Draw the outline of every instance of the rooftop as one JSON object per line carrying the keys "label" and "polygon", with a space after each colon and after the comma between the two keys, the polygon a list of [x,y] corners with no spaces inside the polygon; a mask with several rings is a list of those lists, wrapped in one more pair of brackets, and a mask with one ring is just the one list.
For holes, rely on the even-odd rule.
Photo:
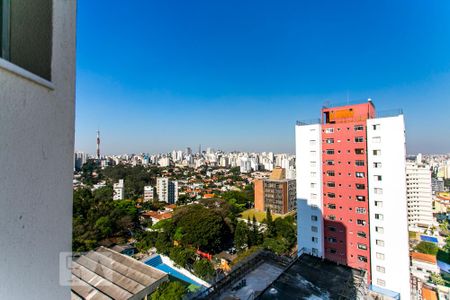
{"label": "rooftop", "polygon": [[257,299],[364,299],[364,290],[366,283],[364,282],[365,272],[358,270],[305,254],[303,254],[269,286],[263,292]]}
{"label": "rooftop", "polygon": [[430,254],[426,254],[417,252],[411,252],[410,254],[412,259],[421,261],[433,264],[436,264],[437,262],[436,256]]}
{"label": "rooftop", "polygon": [[104,247],[100,247],[95,251],[91,251],[77,258],[74,258],[72,264],[72,299],[113,299],[122,300],[141,299],[150,294],[163,282],[168,280],[168,275],[165,273],[132,258],[112,250]]}

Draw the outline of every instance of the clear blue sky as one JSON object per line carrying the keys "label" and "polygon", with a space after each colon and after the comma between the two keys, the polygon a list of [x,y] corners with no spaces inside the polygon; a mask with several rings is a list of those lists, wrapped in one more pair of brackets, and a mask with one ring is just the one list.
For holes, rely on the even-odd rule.
{"label": "clear blue sky", "polygon": [[294,152],[294,125],[296,120],[319,117],[321,107],[325,102],[337,103],[372,98],[379,110],[403,108],[407,124],[407,152],[450,152],[450,1],[387,0],[361,1],[257,1],[228,0],[218,1],[80,0],[78,7],[76,149],[94,153],[96,128],[102,131],[102,151],[107,154],[169,151],[173,149],[197,148],[199,144],[227,150]]}

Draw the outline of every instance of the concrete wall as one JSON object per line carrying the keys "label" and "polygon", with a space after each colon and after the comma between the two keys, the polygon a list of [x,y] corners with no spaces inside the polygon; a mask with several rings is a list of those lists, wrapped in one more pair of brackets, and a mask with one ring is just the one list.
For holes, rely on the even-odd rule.
{"label": "concrete wall", "polygon": [[75,54],[76,0],[54,0],[53,6],[52,82],[48,82],[1,59],[0,60],[0,230],[0,299],[70,299],[70,287],[59,285],[60,272],[59,261],[60,252],[71,251],[72,191],[72,182],[74,134]]}

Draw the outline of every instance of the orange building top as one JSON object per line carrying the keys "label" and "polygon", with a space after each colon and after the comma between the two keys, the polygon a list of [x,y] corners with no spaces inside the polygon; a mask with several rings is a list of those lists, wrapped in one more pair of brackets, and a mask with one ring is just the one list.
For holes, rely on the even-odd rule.
{"label": "orange building top", "polygon": [[437,262],[437,260],[435,256],[430,254],[426,254],[417,252],[411,252],[410,254],[413,260],[418,260],[432,264],[436,264]]}
{"label": "orange building top", "polygon": [[205,199],[210,199],[215,197],[215,195],[213,194],[204,194],[203,197]]}

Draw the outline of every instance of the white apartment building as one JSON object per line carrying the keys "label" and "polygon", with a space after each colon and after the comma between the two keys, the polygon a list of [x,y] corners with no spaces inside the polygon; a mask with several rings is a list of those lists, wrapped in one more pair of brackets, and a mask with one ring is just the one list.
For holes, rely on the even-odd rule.
{"label": "white apartment building", "polygon": [[124,198],[125,191],[124,180],[122,179],[120,179],[118,183],[114,183],[113,188],[113,200],[123,200]]}
{"label": "white apartment building", "polygon": [[411,292],[410,285],[410,272],[408,228],[406,197],[406,176],[405,167],[406,150],[405,127],[403,114],[378,118],[367,119],[368,185],[369,189],[370,235],[372,284],[383,290],[389,290],[400,294],[401,299],[410,299]]}
{"label": "white apartment building", "polygon": [[352,267],[366,269],[371,290],[386,295],[396,295],[402,299],[410,299],[410,279],[407,208],[406,202],[405,129],[403,115],[399,112],[376,116],[374,104],[370,101],[365,103],[322,109],[322,120],[307,122],[298,122],[296,128],[297,221],[298,231],[298,250]]}
{"label": "white apartment building", "polygon": [[75,71],[76,1],[58,1],[34,0],[30,1],[11,1],[1,9],[0,42],[0,163],[1,174],[0,185],[0,227],[2,231],[0,251],[3,255],[0,270],[0,299],[70,299],[70,283],[64,280],[70,279],[70,270],[64,266],[71,261],[64,260],[64,265],[59,265],[60,255],[70,253],[72,232],[72,185],[74,162]]}
{"label": "white apartment building", "polygon": [[169,178],[164,177],[160,177],[158,178],[157,179],[157,184],[156,188],[159,201],[163,201],[168,203],[171,204],[175,204],[178,200],[178,182],[176,181],[169,180]]}
{"label": "white apartment building", "polygon": [[415,252],[411,252],[411,275],[419,279],[424,283],[429,282],[432,274],[440,274],[440,269],[437,263],[436,256],[432,255]]}
{"label": "white apartment building", "polygon": [[154,199],[154,187],[152,186],[144,186],[144,202],[153,201]]}
{"label": "white apartment building", "polygon": [[431,174],[430,167],[427,165],[417,161],[406,161],[406,181],[407,195],[408,219],[409,229],[413,231],[421,231],[433,225],[433,219],[432,208],[433,204]]}

